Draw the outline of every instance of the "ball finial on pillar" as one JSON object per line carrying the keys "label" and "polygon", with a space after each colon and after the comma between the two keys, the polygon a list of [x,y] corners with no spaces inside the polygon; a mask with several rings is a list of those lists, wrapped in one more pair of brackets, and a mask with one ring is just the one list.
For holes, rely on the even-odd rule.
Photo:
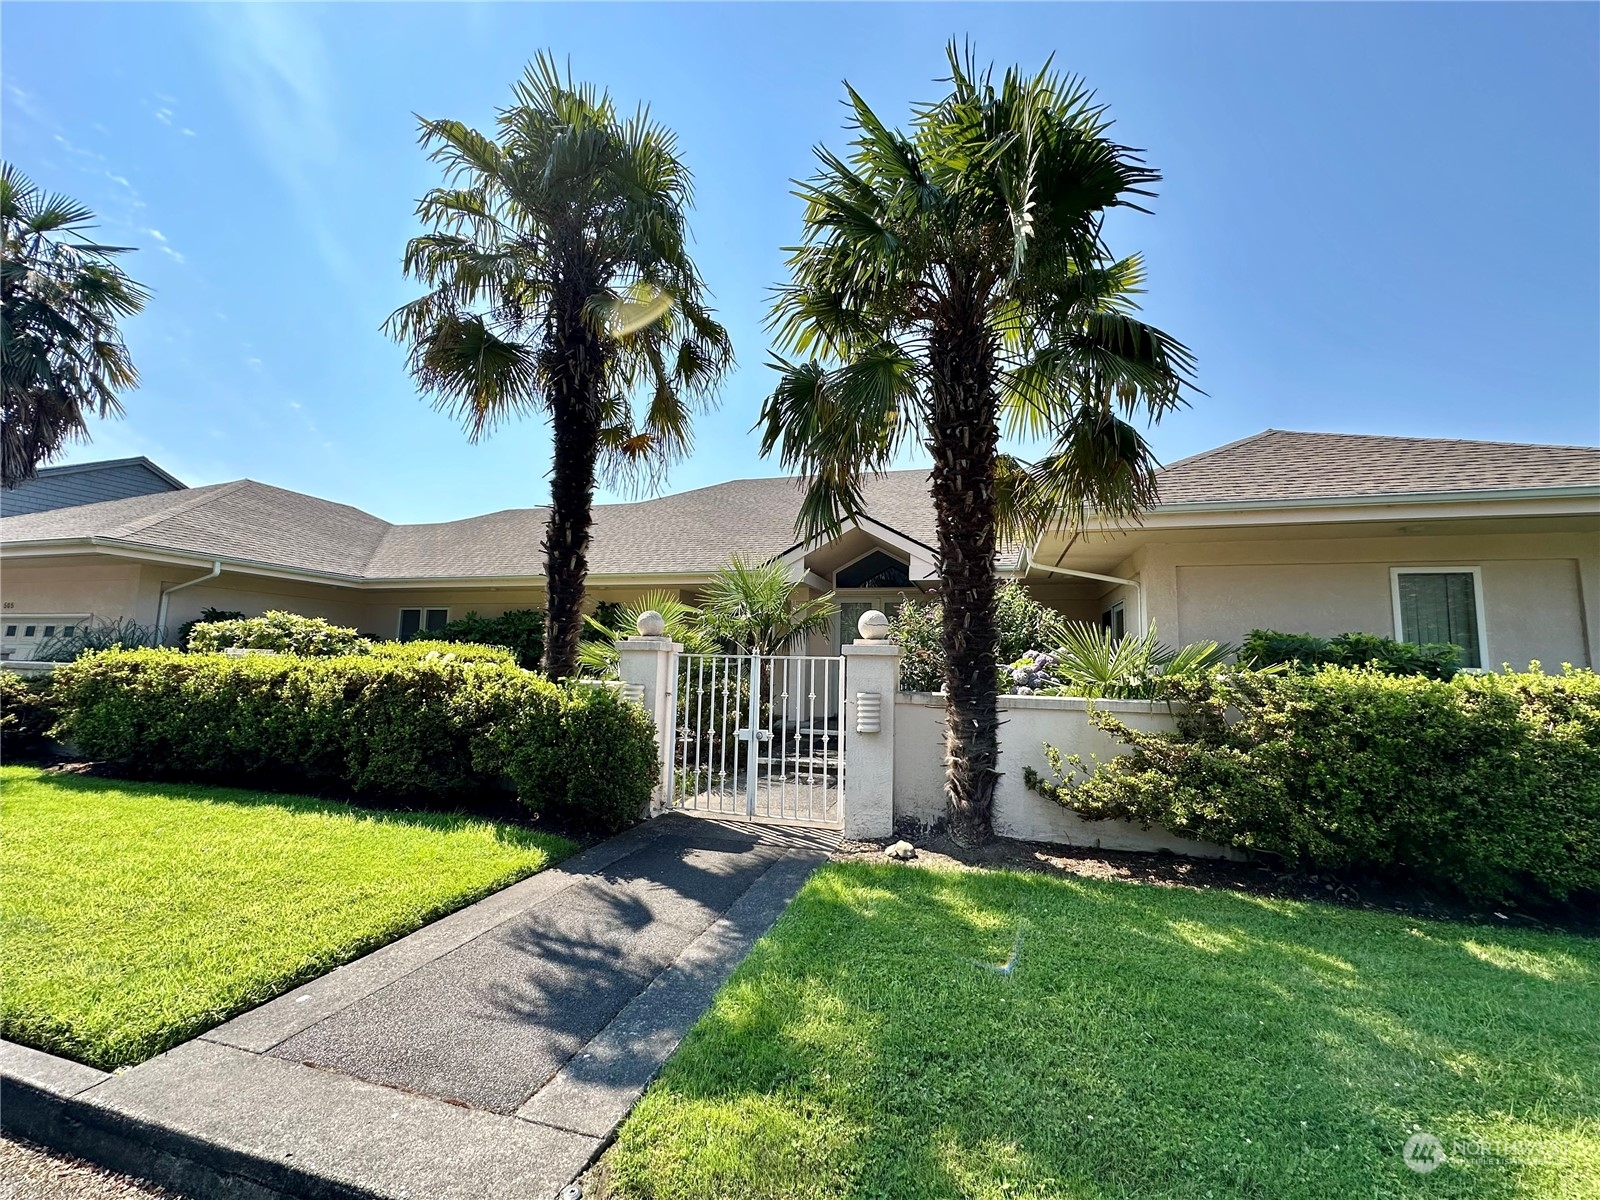
{"label": "ball finial on pillar", "polygon": [[663,615],[655,610],[647,610],[639,615],[636,621],[636,630],[639,635],[645,637],[659,637],[664,634],[665,622]]}
{"label": "ball finial on pillar", "polygon": [[882,611],[871,609],[862,614],[857,623],[858,632],[863,639],[871,641],[881,641],[889,638],[890,624],[888,618]]}

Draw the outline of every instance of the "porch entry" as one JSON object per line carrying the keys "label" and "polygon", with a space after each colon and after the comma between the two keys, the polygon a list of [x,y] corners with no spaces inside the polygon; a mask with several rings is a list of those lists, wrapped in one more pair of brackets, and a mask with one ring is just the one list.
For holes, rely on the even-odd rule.
{"label": "porch entry", "polygon": [[674,732],[666,766],[667,806],[692,812],[814,825],[836,825],[844,815],[845,670],[843,656],[678,654],[673,698]]}

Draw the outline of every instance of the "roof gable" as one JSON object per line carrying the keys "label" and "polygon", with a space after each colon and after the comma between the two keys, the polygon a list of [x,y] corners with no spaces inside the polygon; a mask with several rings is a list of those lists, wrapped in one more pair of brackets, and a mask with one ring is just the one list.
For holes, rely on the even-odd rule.
{"label": "roof gable", "polygon": [[0,513],[11,516],[97,503],[142,495],[157,494],[186,489],[185,485],[147,458],[135,457],[116,460],[44,468],[38,471],[35,478],[0,493]]}

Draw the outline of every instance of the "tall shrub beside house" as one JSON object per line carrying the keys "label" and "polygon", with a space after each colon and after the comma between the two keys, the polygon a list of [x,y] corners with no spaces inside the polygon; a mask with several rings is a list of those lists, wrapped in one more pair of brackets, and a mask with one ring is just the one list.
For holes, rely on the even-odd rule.
{"label": "tall shrub beside house", "polygon": [[654,474],[689,448],[692,413],[711,399],[731,359],[730,339],[705,306],[705,290],[688,250],[687,215],[692,182],[672,134],[641,109],[631,118],[619,117],[609,96],[562,74],[552,55],[541,54],[527,69],[491,138],[451,119],[422,120],[421,141],[447,178],[418,202],[417,214],[431,229],[407,243],[404,270],[429,290],[391,315],[387,329],[410,348],[409,371],[440,408],[460,418],[474,441],[508,417],[539,410],[549,414],[553,435],[550,516],[543,544],[547,598],[546,673],[568,679],[577,671],[594,490],[600,473]]}
{"label": "tall shrub beside house", "polygon": [[1526,896],[1561,899],[1579,892],[1600,892],[1600,677],[1591,671],[1459,675],[1448,681],[1332,666],[1313,673],[1226,671],[1170,685],[1178,725],[1175,733],[1143,732],[1102,711],[1094,720],[1130,748],[1127,753],[1089,770],[1086,764],[1061,762],[1053,780],[1028,773],[1029,785],[1089,819],[1126,819],[1317,869],[1356,869],[1418,881],[1481,900]]}
{"label": "tall shrub beside house", "polygon": [[[779,380],[763,408],[763,449],[808,478],[799,531],[807,537],[836,529],[863,510],[862,475],[886,469],[909,438],[919,438],[930,455],[942,602],[943,684],[948,697],[945,791],[955,833],[974,840],[989,838],[999,769],[995,555],[1002,533],[1028,533],[1049,515],[1131,517],[1153,500],[1155,460],[1130,418],[1158,419],[1180,403],[1192,366],[1189,353],[1168,335],[1131,315],[1143,275],[1138,259],[1114,257],[1101,234],[1113,209],[1141,207],[1160,175],[1110,136],[1106,111],[1079,82],[1045,70],[1031,77],[1011,68],[998,83],[951,45],[949,95],[916,109],[909,134],[887,127],[859,95],[847,88],[857,134],[845,158],[821,148],[819,173],[798,186],[806,206],[801,244],[793,250],[771,321],[781,348],[796,360],[778,359]],[[1042,459],[1029,465],[1000,453],[1001,426],[1050,444]]]}

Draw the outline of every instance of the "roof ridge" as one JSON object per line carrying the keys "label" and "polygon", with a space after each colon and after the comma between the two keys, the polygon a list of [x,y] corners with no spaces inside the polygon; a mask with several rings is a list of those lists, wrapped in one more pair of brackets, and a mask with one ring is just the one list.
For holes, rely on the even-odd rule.
{"label": "roof ridge", "polygon": [[1256,433],[1216,447],[1193,454],[1164,465],[1158,470],[1165,471],[1196,462],[1217,454],[1257,441],[1273,434],[1290,432],[1269,427]]}
{"label": "roof ridge", "polygon": [[163,508],[149,517],[137,519],[117,528],[116,536],[125,536],[141,532],[176,515],[204,505],[217,498],[233,493],[250,480],[238,480],[226,483],[195,488],[184,488],[182,499],[173,505]]}
{"label": "roof ridge", "polygon": [[1438,436],[1403,434],[1355,433],[1342,431],[1286,430],[1270,429],[1262,432],[1285,434],[1304,437],[1343,438],[1397,442],[1422,442],[1453,445],[1511,447],[1523,449],[1577,450],[1600,451],[1600,446],[1568,443],[1541,443],[1479,438],[1444,437]]}

